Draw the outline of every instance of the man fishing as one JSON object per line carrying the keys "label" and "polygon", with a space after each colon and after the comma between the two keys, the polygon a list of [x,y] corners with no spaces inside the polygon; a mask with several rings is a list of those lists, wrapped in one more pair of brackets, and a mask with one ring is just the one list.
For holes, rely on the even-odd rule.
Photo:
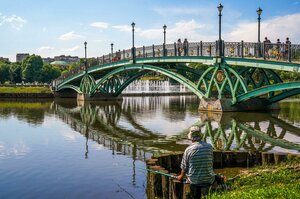
{"label": "man fishing", "polygon": [[206,187],[212,185],[215,179],[215,174],[213,170],[213,149],[211,145],[203,141],[203,134],[201,134],[201,129],[197,126],[192,126],[189,131],[188,137],[193,143],[184,152],[181,164],[181,174],[177,178],[178,180],[182,181],[185,176],[187,176],[187,179],[190,183],[190,189],[189,198],[196,199],[201,198],[201,188]]}

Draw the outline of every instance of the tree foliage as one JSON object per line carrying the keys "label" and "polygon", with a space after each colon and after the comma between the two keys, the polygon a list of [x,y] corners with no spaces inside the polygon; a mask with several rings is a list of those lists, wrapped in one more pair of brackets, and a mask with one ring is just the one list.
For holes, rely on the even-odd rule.
{"label": "tree foliage", "polygon": [[10,67],[9,63],[5,62],[0,62],[0,82],[3,83],[7,81],[10,81],[11,77],[10,76]]}
{"label": "tree foliage", "polygon": [[50,83],[53,79],[58,78],[61,74],[61,72],[59,68],[55,66],[51,66],[50,64],[45,64],[44,66],[43,64],[42,73],[42,82],[46,83]]}
{"label": "tree foliage", "polygon": [[22,74],[23,79],[27,82],[35,82],[35,81],[39,82],[43,79],[42,78],[43,62],[41,57],[33,54],[29,56],[23,61],[22,66],[23,69]]}

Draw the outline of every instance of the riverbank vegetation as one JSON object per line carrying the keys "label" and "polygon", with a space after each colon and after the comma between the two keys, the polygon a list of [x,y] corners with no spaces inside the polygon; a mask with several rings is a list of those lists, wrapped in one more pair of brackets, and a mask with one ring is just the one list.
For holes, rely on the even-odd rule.
{"label": "riverbank vegetation", "polygon": [[0,93],[51,93],[51,91],[49,87],[48,86],[42,87],[29,87],[25,86],[27,87],[18,86],[16,87],[10,86],[8,87],[0,87]]}
{"label": "riverbank vegetation", "polygon": [[24,82],[29,82],[31,83],[36,82],[45,83],[49,83],[54,79],[60,76],[62,71],[62,69],[57,66],[52,65],[43,63],[43,61],[41,57],[33,54],[24,59],[23,62],[15,62],[15,63],[3,60],[0,60],[0,83],[3,84],[19,83]]}
{"label": "riverbank vegetation", "polygon": [[230,188],[229,191],[219,193],[215,193],[206,198],[220,199],[239,198],[248,199],[256,198],[265,199],[274,198],[295,199],[300,198],[300,163],[299,159],[288,163],[283,163],[279,165],[267,166],[261,166],[250,169],[245,171],[245,170],[233,179],[227,182]]}

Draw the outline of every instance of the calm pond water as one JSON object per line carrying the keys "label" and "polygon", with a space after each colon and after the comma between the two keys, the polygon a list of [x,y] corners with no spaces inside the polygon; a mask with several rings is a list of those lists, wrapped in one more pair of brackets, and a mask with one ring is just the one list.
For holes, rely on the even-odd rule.
{"label": "calm pond water", "polygon": [[150,157],[154,153],[162,153],[170,151],[183,151],[189,142],[185,139],[189,127],[194,124],[200,125],[205,135],[206,140],[212,144],[215,149],[221,149],[273,151],[296,153],[300,153],[300,100],[294,100],[282,102],[280,111],[269,113],[199,113],[197,109],[199,101],[195,96],[181,96],[169,97],[142,97],[126,98],[121,102],[78,103],[73,100],[49,102],[0,102],[0,198],[139,198],[148,198],[145,192],[146,184],[145,159]]}

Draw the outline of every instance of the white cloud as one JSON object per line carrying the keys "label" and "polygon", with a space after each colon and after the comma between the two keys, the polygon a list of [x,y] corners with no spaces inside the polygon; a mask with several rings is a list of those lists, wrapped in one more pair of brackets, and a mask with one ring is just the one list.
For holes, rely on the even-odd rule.
{"label": "white cloud", "polygon": [[74,33],[76,32],[73,31],[66,33],[60,36],[59,39],[64,41],[73,40],[79,38],[84,38],[84,36],[76,34]]}
{"label": "white cloud", "polygon": [[[279,16],[262,22],[261,25],[261,42],[266,35],[274,43],[278,37],[284,42],[286,37],[290,37],[292,43],[296,43],[300,42],[300,26],[296,25],[300,17],[300,13],[296,14],[283,16]],[[257,41],[257,22],[241,22],[235,29],[224,36],[225,40],[232,41],[238,41],[242,40],[247,41]]]}
{"label": "white cloud", "polygon": [[27,22],[26,20],[20,17],[15,15],[10,16],[2,15],[0,12],[0,26],[7,24],[11,26],[13,28],[17,30],[20,30]]}
{"label": "white cloud", "polygon": [[122,32],[128,32],[132,31],[132,27],[128,25],[115,25],[117,26],[112,26],[112,28],[114,28]]}
{"label": "white cloud", "polygon": [[41,52],[47,51],[54,50],[54,47],[48,46],[43,46],[36,49],[36,51],[40,53]]}
{"label": "white cloud", "polygon": [[209,8],[197,7],[199,8],[191,7],[157,7],[153,8],[153,10],[160,15],[164,16],[177,15],[204,15],[211,14],[211,12],[212,8],[207,9]]}
{"label": "white cloud", "polygon": [[109,24],[105,22],[94,22],[90,24],[90,26],[95,27],[101,29],[107,29],[109,26]]}
{"label": "white cloud", "polygon": [[80,50],[80,46],[78,45],[75,46],[71,48],[63,49],[61,50],[64,52],[73,52],[78,50],[79,48]]}
{"label": "white cloud", "polygon": [[[168,27],[167,30],[167,42],[172,42],[177,41],[178,38],[188,38],[189,41],[197,41],[204,40],[206,41],[215,39],[215,36],[207,34],[205,34],[206,31],[212,28],[208,25],[198,23],[194,20],[187,21],[183,20],[178,22],[176,22],[174,27]],[[140,36],[147,39],[161,39],[163,35],[163,32],[162,28],[157,28],[159,29],[154,29],[142,30],[139,35]]]}

